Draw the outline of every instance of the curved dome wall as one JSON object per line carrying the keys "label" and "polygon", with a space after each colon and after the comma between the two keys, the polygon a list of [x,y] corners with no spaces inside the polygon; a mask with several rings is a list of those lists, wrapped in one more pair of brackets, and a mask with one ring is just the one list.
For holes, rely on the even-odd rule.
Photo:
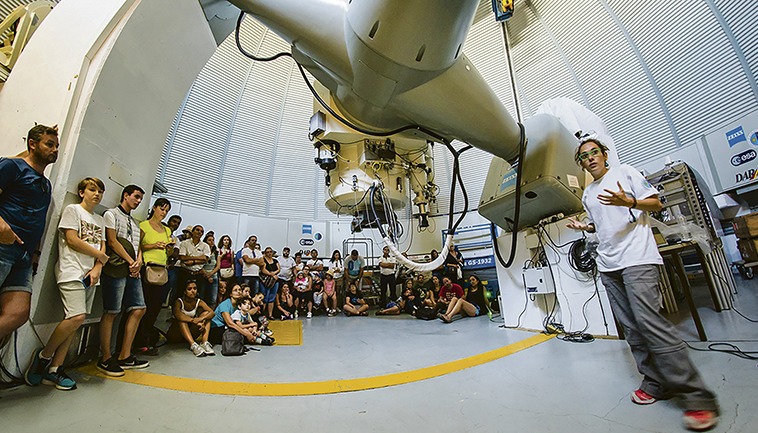
{"label": "curved dome wall", "polygon": [[[604,119],[613,135],[622,163],[643,164],[694,144],[702,135],[758,109],[758,44],[757,9],[752,1],[680,0],[647,3],[642,8],[638,2],[601,0],[582,2],[559,2],[544,0],[516,1],[516,13],[506,26],[511,42],[518,93],[523,116],[529,117],[546,98],[569,97],[583,104]],[[194,83],[167,139],[157,179],[169,189],[168,198],[210,208],[266,216],[294,217],[323,220],[337,218],[324,207],[323,173],[313,163],[313,151],[306,134],[313,107],[312,98],[293,62],[288,58],[266,63],[254,62],[239,55],[232,36],[225,40]],[[516,119],[504,44],[503,29],[491,16],[489,0],[483,0],[463,50]],[[472,208],[477,204],[491,156],[474,148],[461,156],[463,174]],[[282,40],[250,18],[243,21],[243,45],[261,57],[289,49]],[[443,146],[435,146],[436,183],[440,186],[438,210],[446,213],[452,160]],[[458,195],[456,209],[462,209],[462,199]]]}

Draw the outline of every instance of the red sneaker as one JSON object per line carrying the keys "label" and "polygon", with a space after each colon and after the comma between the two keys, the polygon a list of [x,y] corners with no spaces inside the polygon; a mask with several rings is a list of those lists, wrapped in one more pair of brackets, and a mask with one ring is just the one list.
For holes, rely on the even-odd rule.
{"label": "red sneaker", "polygon": [[710,429],[716,425],[718,421],[718,417],[714,411],[704,410],[696,410],[692,411],[685,411],[683,418],[686,428],[693,431],[705,431]]}
{"label": "red sneaker", "polygon": [[656,398],[648,394],[640,389],[636,389],[631,395],[631,399],[635,404],[642,405],[647,405],[655,403],[657,400]]}

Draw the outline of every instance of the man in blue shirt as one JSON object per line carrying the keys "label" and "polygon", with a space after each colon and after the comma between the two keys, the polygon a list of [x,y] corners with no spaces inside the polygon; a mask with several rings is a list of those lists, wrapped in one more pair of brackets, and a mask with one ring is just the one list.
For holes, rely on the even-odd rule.
{"label": "man in blue shirt", "polygon": [[44,176],[45,168],[57,160],[59,144],[57,126],[36,125],[27,133],[27,154],[22,158],[0,158],[0,339],[4,338],[26,322],[29,316],[32,286],[33,263],[38,259],[38,250],[45,227],[47,211],[51,200],[51,184]]}

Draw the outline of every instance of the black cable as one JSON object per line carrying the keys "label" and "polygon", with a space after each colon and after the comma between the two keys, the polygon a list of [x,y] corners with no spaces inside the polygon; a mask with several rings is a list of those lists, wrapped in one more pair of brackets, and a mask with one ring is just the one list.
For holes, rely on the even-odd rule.
{"label": "black cable", "polygon": [[270,57],[261,58],[247,52],[242,46],[240,40],[240,30],[242,21],[246,13],[243,11],[241,11],[238,18],[236,25],[235,34],[235,41],[239,51],[245,56],[253,60],[257,61],[261,61],[265,62],[275,60],[281,57],[288,57],[293,58],[291,53],[285,52],[281,52],[274,55]]}
{"label": "black cable", "polygon": [[[743,351],[737,346],[730,343],[722,342],[718,342],[710,343],[707,347],[707,349],[696,348],[685,341],[684,342],[690,349],[703,352],[720,352],[739,357],[739,358],[751,360],[758,360],[758,356],[753,356],[758,354],[758,351]],[[726,346],[726,349],[722,349],[721,346]]]}
{"label": "black cable", "polygon": [[569,251],[568,257],[570,266],[579,272],[590,273],[594,272],[596,268],[596,263],[590,251],[587,250],[586,245],[586,238],[583,237],[572,242]]}
{"label": "black cable", "polygon": [[[353,130],[364,134],[381,137],[391,136],[409,130],[417,130],[445,144],[451,151],[454,157],[454,172],[459,173],[453,176],[451,195],[450,218],[449,230],[452,234],[466,215],[468,204],[468,196],[462,183],[462,179],[458,165],[458,156],[464,151],[470,149],[470,145],[456,152],[449,141],[440,135],[420,125],[408,125],[389,131],[378,131],[366,129],[354,124],[332,109],[320,96],[308,79],[303,66],[295,60],[291,53],[282,52],[273,56],[262,58],[249,53],[242,47],[239,36],[241,25],[245,12],[241,10],[235,29],[235,41],[240,52],[247,57],[256,61],[271,61],[284,56],[292,58],[296,63],[305,83],[314,97],[325,110],[336,119]],[[461,188],[466,207],[456,223],[452,225],[452,220],[454,197],[454,189],[457,179],[461,181]],[[516,219],[518,222],[518,215],[521,198],[517,197],[516,210]],[[519,124],[521,131],[521,142],[524,142],[524,132],[523,125]],[[517,181],[521,179],[519,170]],[[376,212],[372,202],[372,212]],[[520,192],[520,188],[517,184],[517,192]],[[523,158],[523,151],[520,156]]]}
{"label": "black cable", "polygon": [[732,310],[745,319],[753,323],[758,323],[758,320],[752,319],[746,316],[738,310],[737,311],[736,307],[732,306]]}
{"label": "black cable", "polygon": [[[521,319],[527,308],[529,300],[529,297],[527,292],[525,278],[522,272],[522,279],[524,286],[525,301],[524,306],[522,310],[517,319],[517,325],[515,326],[511,326],[503,325],[503,327],[508,329],[519,328]],[[501,306],[500,304],[501,313],[502,315],[503,308],[502,304]]]}
{"label": "black cable", "polygon": [[512,228],[512,236],[511,249],[508,261],[504,261],[500,253],[497,241],[496,234],[495,224],[491,222],[490,227],[496,256],[501,265],[508,269],[513,263],[517,245],[517,237],[518,225],[520,217],[521,193],[521,185],[525,155],[526,139],[524,126],[519,121],[518,125],[520,130],[519,149],[518,166],[515,191],[516,199],[514,213],[514,218]]}

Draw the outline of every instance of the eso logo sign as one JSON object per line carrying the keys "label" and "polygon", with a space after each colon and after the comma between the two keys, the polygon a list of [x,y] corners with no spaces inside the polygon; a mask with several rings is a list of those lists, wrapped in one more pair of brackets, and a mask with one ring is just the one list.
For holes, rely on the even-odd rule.
{"label": "eso logo sign", "polygon": [[758,151],[752,149],[732,156],[730,161],[732,165],[736,167],[751,161],[758,157]]}

